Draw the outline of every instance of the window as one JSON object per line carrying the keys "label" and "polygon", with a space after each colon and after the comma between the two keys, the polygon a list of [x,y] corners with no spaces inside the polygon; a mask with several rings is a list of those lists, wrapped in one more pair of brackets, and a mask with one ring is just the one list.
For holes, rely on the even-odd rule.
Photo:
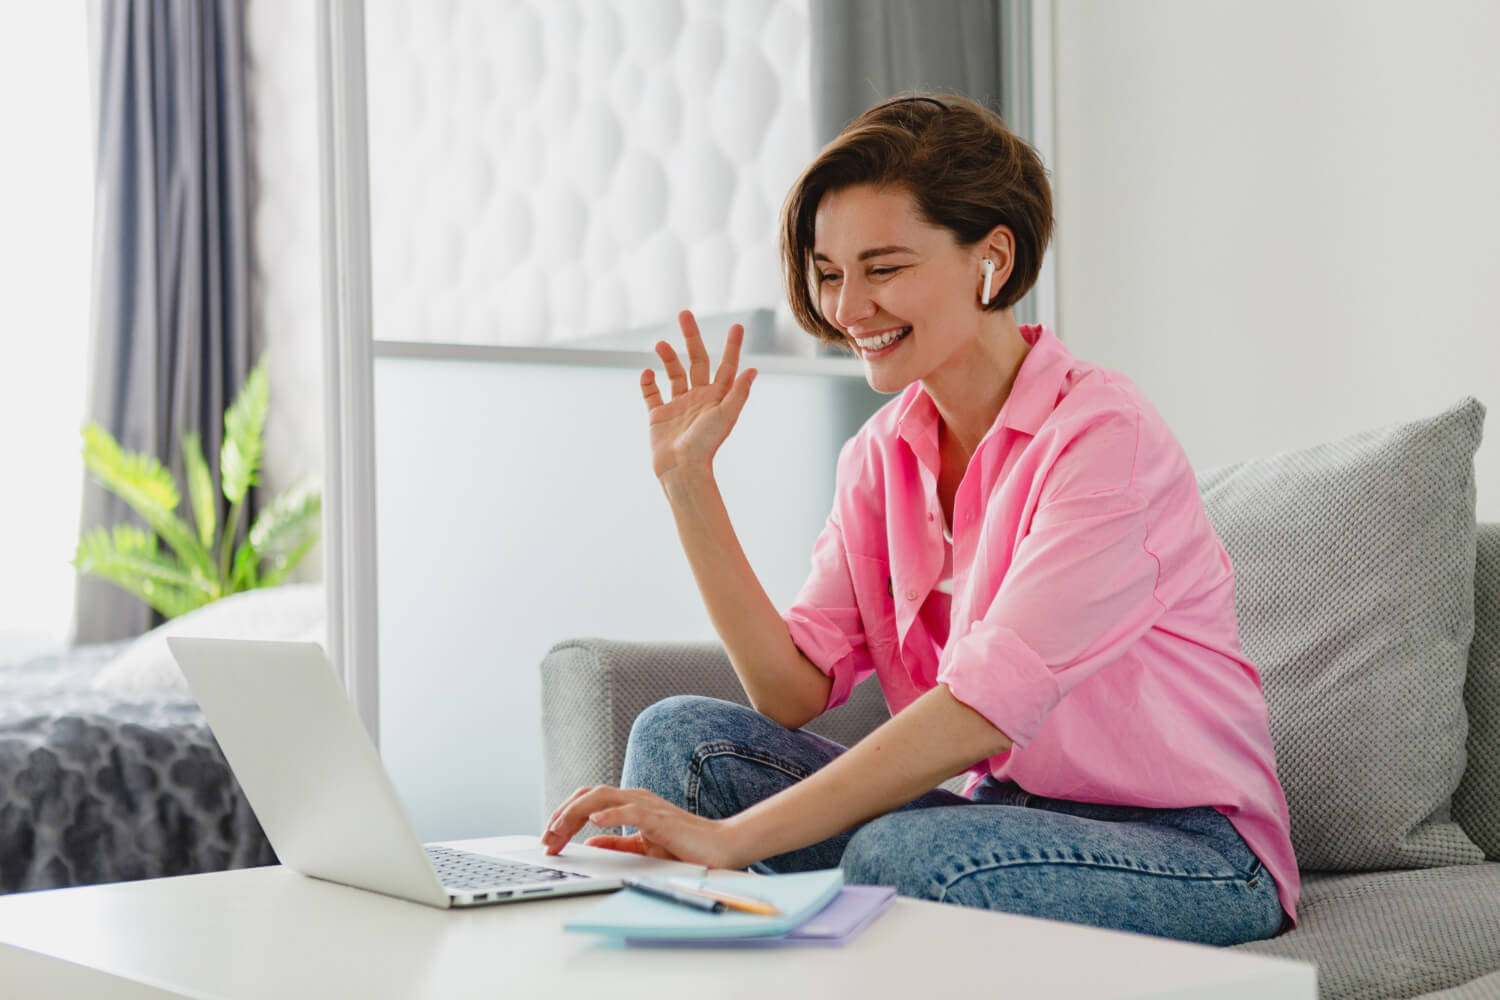
{"label": "window", "polygon": [[0,296],[5,312],[0,328],[0,454],[4,470],[0,499],[5,541],[0,588],[0,653],[32,640],[59,645],[67,639],[73,612],[74,570],[70,564],[77,535],[83,476],[79,431],[84,414],[91,279],[92,171],[87,30],[83,3],[7,6],[0,16],[0,113],[11,139],[0,172],[0,217],[6,221],[0,244]]}

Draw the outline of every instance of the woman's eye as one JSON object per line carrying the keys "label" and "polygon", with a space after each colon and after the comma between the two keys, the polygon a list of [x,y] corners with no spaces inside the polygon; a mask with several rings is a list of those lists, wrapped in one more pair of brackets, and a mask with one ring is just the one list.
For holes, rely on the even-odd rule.
{"label": "woman's eye", "polygon": [[821,273],[817,276],[819,284],[826,284],[837,280],[840,276],[835,273]]}
{"label": "woman's eye", "polygon": [[894,274],[903,269],[899,266],[882,267],[872,268],[870,274],[877,276],[884,276]]}

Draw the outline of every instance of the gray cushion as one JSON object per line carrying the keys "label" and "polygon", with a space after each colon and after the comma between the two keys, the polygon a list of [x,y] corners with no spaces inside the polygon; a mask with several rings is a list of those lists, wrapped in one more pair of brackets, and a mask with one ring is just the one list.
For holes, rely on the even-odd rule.
{"label": "gray cushion", "polygon": [[1467,768],[1452,801],[1452,816],[1491,860],[1500,860],[1500,524],[1481,524],[1478,532],[1475,589],[1476,626],[1469,656],[1465,687],[1465,702],[1468,711]]}
{"label": "gray cushion", "polygon": [[1494,1000],[1500,996],[1500,970],[1488,975],[1449,989],[1423,994],[1420,1000]]}
{"label": "gray cushion", "polygon": [[1481,437],[1484,407],[1469,397],[1436,417],[1366,432],[1331,443],[1207,471],[1198,478],[1205,505],[1235,566],[1238,612],[1244,652],[1261,670],[1280,778],[1290,807],[1292,842],[1302,869],[1344,871],[1441,866],[1479,862],[1483,854],[1449,817],[1450,800],[1463,772],[1467,723],[1462,694],[1474,616],[1475,500],[1473,457]]}
{"label": "gray cushion", "polygon": [[1313,962],[1318,966],[1320,1000],[1343,1000],[1416,997],[1433,990],[1449,989],[1500,969],[1500,864],[1487,863],[1417,871],[1306,876],[1299,911],[1300,927],[1281,936],[1235,947],[1244,950]]}

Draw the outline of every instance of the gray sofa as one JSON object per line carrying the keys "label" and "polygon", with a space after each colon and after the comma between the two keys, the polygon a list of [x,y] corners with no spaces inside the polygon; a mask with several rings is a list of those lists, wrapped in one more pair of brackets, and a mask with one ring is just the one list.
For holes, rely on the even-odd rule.
{"label": "gray sofa", "polygon": [[[1473,456],[1480,439],[1485,408],[1468,398],[1434,418],[1383,428],[1325,445],[1213,470],[1198,476],[1205,507],[1237,569],[1237,604],[1245,653],[1260,667],[1303,881],[1297,929],[1241,948],[1314,962],[1322,998],[1500,998],[1500,524],[1475,524]],[[556,645],[542,662],[545,792],[549,808],[581,784],[617,783],[630,724],[644,707],[671,694],[692,693],[746,703],[723,649],[712,643],[643,643],[578,638]],[[866,683],[843,705],[807,727],[849,746],[888,716],[877,683]]]}

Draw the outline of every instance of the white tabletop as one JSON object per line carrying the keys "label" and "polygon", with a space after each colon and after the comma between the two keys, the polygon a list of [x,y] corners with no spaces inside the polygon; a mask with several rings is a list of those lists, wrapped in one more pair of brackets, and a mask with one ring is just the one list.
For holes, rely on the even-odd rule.
{"label": "white tabletop", "polygon": [[[461,910],[441,910],[301,876],[283,867],[265,868],[0,896],[0,984],[9,996],[186,997],[467,997],[476,996],[658,998],[908,997],[994,995],[1096,998],[1113,997],[1316,998],[1314,967],[1278,959],[1028,918],[902,899],[844,948],[634,950],[561,929],[565,920],[598,899],[585,896]],[[503,838],[464,842],[470,850],[499,850]]]}

